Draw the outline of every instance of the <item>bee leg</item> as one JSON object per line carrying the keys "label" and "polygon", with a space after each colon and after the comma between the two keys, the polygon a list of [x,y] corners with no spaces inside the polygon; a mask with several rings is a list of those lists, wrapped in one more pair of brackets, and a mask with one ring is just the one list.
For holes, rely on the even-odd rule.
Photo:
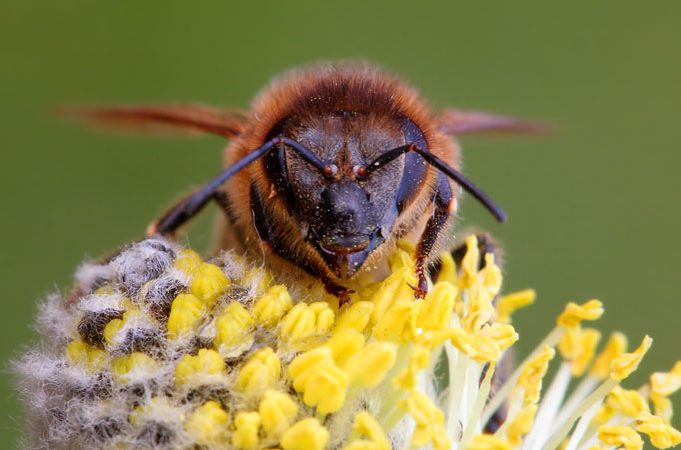
{"label": "bee leg", "polygon": [[207,192],[203,188],[182,198],[173,205],[159,218],[153,222],[147,227],[146,234],[148,236],[159,234],[167,236],[173,236],[178,229],[190,219],[196,215],[209,201],[215,199],[215,192]]}
{"label": "bee leg", "polygon": [[350,301],[350,294],[354,292],[354,291],[348,288],[335,283],[331,280],[324,278],[322,278],[323,283],[326,290],[329,294],[336,296],[339,300],[339,308],[346,304]]}
{"label": "bee leg", "polygon": [[433,196],[433,210],[432,215],[427,222],[416,249],[416,274],[418,278],[418,284],[415,289],[415,298],[424,298],[427,293],[428,287],[427,271],[425,265],[425,263],[431,252],[435,244],[440,233],[444,228],[450,215],[450,207],[453,197],[447,176],[439,172],[437,188]]}

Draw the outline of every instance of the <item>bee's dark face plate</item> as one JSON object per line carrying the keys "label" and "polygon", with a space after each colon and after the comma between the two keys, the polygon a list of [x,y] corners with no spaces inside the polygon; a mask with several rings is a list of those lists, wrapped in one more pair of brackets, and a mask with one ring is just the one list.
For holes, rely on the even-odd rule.
{"label": "bee's dark face plate", "polygon": [[[284,193],[291,215],[300,226],[305,240],[312,245],[331,271],[339,278],[348,278],[358,271],[374,249],[389,236],[404,200],[402,195],[406,158],[401,157],[365,178],[357,175],[357,167],[366,167],[386,151],[405,144],[409,136],[404,127],[404,122],[393,117],[341,112],[321,117],[290,118],[281,124],[277,132],[297,141],[314,152],[320,160],[337,168],[335,176],[327,177],[290,150],[284,150],[270,157],[268,163],[280,170],[276,184],[280,192]],[[425,171],[419,171],[417,181],[421,180]]]}

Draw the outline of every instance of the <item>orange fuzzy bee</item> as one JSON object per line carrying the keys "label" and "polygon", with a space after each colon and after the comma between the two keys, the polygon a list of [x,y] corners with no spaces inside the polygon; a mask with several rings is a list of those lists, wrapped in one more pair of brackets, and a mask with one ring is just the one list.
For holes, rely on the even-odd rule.
{"label": "orange fuzzy bee", "polygon": [[416,241],[417,298],[424,296],[427,289],[426,265],[437,250],[456,213],[460,188],[471,194],[500,221],[506,220],[503,211],[459,171],[461,151],[451,136],[482,131],[534,132],[541,129],[536,124],[488,114],[447,110],[435,114],[412,88],[397,78],[369,65],[340,63],[317,65],[279,77],[255,99],[250,113],[227,111],[201,106],[150,106],[85,109],[81,114],[96,122],[142,127],[161,126],[216,134],[231,140],[224,152],[225,169],[205,186],[178,202],[148,228],[148,234],[171,235],[213,199],[223,211],[218,228],[218,248],[246,251],[256,258],[264,254],[266,263],[277,272],[290,275],[292,267],[322,280],[330,293],[347,298],[346,280],[360,272],[375,269],[402,236],[411,235]]}

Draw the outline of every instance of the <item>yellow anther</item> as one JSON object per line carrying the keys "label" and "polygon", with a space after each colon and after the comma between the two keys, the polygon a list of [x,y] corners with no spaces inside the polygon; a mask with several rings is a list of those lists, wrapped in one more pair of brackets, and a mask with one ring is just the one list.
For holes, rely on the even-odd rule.
{"label": "yellow anther", "polygon": [[615,380],[620,381],[626,378],[637,369],[642,359],[652,344],[652,338],[646,335],[637,349],[633,352],[629,353],[625,353],[614,359],[611,364],[611,372],[610,377]]}
{"label": "yellow anther", "polygon": [[210,447],[215,447],[223,445],[227,437],[227,433],[229,420],[229,414],[215,401],[209,401],[196,409],[186,420],[184,426],[186,432],[198,443]]}
{"label": "yellow anther", "polygon": [[299,392],[303,390],[308,381],[309,377],[314,373],[316,366],[323,365],[333,362],[332,350],[327,346],[322,346],[300,354],[294,358],[288,368],[288,373],[293,382],[294,389]]}
{"label": "yellow anther", "polygon": [[202,262],[201,258],[199,254],[193,250],[189,249],[184,249],[179,252],[178,257],[174,262],[174,266],[178,269],[182,271],[186,274],[190,276],[196,271]]}
{"label": "yellow anther", "polygon": [[470,352],[468,356],[472,359],[478,362],[497,362],[501,357],[501,349],[496,341],[484,335],[477,335],[472,337]]}
{"label": "yellow anther", "polygon": [[204,303],[209,308],[213,306],[220,295],[222,295],[229,286],[230,282],[223,272],[221,268],[213,264],[207,263],[201,263],[193,273],[191,285],[191,293]]}
{"label": "yellow anther", "polygon": [[332,363],[317,366],[317,372],[310,375],[308,382],[302,390],[303,394],[303,402],[308,406],[315,407],[318,414],[325,415],[338,411],[344,405],[348,383],[348,377],[346,373]]}
{"label": "yellow anther", "polygon": [[102,369],[106,362],[107,353],[90,345],[79,339],[70,342],[66,348],[66,352],[69,362],[82,366],[92,371],[96,371]]}
{"label": "yellow anther", "polygon": [[397,303],[404,303],[406,304],[413,303],[413,290],[410,286],[416,285],[416,279],[413,272],[406,268],[392,272],[380,285],[372,299],[374,306],[372,314],[372,322],[377,323],[386,316],[388,311],[394,307]]}
{"label": "yellow anther", "polygon": [[451,343],[458,349],[464,353],[470,358],[478,362],[487,362],[498,361],[501,356],[501,349],[495,340],[490,337],[483,334],[472,334],[467,332],[461,328],[454,328],[449,330],[450,338]]}
{"label": "yellow anther", "polygon": [[451,253],[451,252],[446,251],[441,253],[440,254],[440,270],[436,279],[436,283],[447,282],[455,286],[458,282],[456,263]]}
{"label": "yellow anther", "polygon": [[106,284],[94,290],[94,294],[99,295],[111,295],[115,293],[115,292],[111,285],[110,284]]}
{"label": "yellow anther", "polygon": [[395,362],[398,347],[394,344],[386,342],[371,342],[352,356],[348,361],[346,365],[346,370],[351,382],[365,388],[372,388],[379,384],[384,378]]}
{"label": "yellow anther", "polygon": [[373,416],[364,410],[355,415],[353,427],[354,432],[365,439],[355,440],[343,448],[343,450],[390,450],[392,447],[383,429]]}
{"label": "yellow anther", "polygon": [[205,349],[200,349],[196,356],[186,355],[179,361],[175,368],[175,381],[176,385],[194,387],[223,382],[227,374],[226,365],[219,353],[213,350]]}
{"label": "yellow anther", "polygon": [[180,294],[172,301],[171,309],[167,323],[168,337],[174,339],[187,334],[195,329],[200,323],[206,311],[205,305],[197,298],[191,294]]}
{"label": "yellow anther", "polygon": [[444,414],[432,401],[428,396],[418,391],[412,391],[402,403],[403,407],[408,410],[415,423],[415,428],[412,434],[412,445],[417,446],[424,446],[432,442],[435,449],[440,450],[449,449],[451,444],[445,430],[444,423]]}
{"label": "yellow anther", "polygon": [[250,313],[244,306],[237,302],[231,302],[225,309],[225,311],[215,321],[216,334],[215,345],[219,348],[220,346],[229,347],[237,346],[247,340],[247,336],[252,332],[254,324],[254,320]]}
{"label": "yellow anther", "polygon": [[115,358],[111,364],[111,369],[115,379],[119,382],[125,384],[135,379],[145,378],[149,378],[156,374],[159,367],[159,363],[145,354],[140,352],[135,352],[128,355]]}
{"label": "yellow anther", "polygon": [[361,411],[355,415],[355,418],[353,428],[358,434],[367,438],[383,447],[389,448],[389,442],[384,430],[372,415],[365,411]]}
{"label": "yellow anther", "polygon": [[606,405],[618,412],[627,416],[635,418],[641,413],[649,411],[647,400],[636,390],[626,390],[617,385],[610,393],[606,399]]}
{"label": "yellow anther", "polygon": [[598,428],[598,438],[605,444],[613,446],[623,447],[627,450],[639,450],[643,448],[643,441],[639,434],[636,431],[629,427],[623,426],[609,426],[603,425]]}
{"label": "yellow anther", "polygon": [[318,420],[314,418],[306,418],[296,423],[285,432],[280,440],[280,444],[283,450],[323,450],[328,442],[329,436],[328,430],[322,426]]}
{"label": "yellow anther", "polygon": [[525,307],[534,303],[536,296],[535,290],[530,289],[519,291],[500,297],[496,304],[497,316],[497,321],[504,323],[511,323],[511,315],[517,310]]}
{"label": "yellow anther", "polygon": [[[120,319],[116,318],[109,321],[105,326],[103,330],[103,334],[104,340],[107,345],[111,345],[115,344],[117,333],[127,324],[131,321],[136,319],[144,320],[142,312],[134,307],[130,300],[126,299],[125,302],[131,302],[129,307],[133,308],[125,311]],[[120,335],[117,339],[121,339]]]}
{"label": "yellow anther", "polygon": [[153,402],[157,401],[158,397],[152,397],[148,403],[144,405],[137,405],[128,416],[128,421],[134,425],[139,425],[141,422],[141,418],[144,413],[148,410],[148,405]]}
{"label": "yellow anther", "polygon": [[611,333],[611,335],[607,343],[602,351],[595,360],[590,371],[590,374],[600,379],[604,379],[609,377],[611,364],[614,359],[619,357],[626,351],[627,345],[627,339],[625,335],[618,332]]}
{"label": "yellow anther", "polygon": [[312,304],[300,303],[296,304],[283,318],[279,329],[279,333],[283,341],[294,344],[303,342],[313,337],[322,335],[328,333],[334,321],[335,316],[332,310],[326,302],[317,302]]}
{"label": "yellow anther", "polygon": [[410,242],[406,240],[400,240],[398,243],[398,247],[388,258],[389,265],[391,272],[395,272],[404,269],[414,272],[415,268],[415,260],[414,256],[415,252],[415,246]]}
{"label": "yellow anther", "polygon": [[298,303],[286,314],[282,320],[279,330],[280,335],[285,341],[292,342],[302,340],[312,335],[315,330],[315,314],[306,303]]}
{"label": "yellow anther", "polygon": [[353,305],[362,301],[367,301],[372,303],[372,312],[373,310],[373,305],[372,300],[379,289],[383,281],[372,281],[374,282],[367,281],[366,284],[360,282],[356,292],[350,294],[350,304],[347,306]]}
{"label": "yellow anther", "polygon": [[580,327],[572,327],[567,329],[558,346],[563,358],[572,363],[571,368],[572,375],[575,377],[581,377],[593,357],[601,335],[597,330],[590,328],[583,329]]}
{"label": "yellow anther", "polygon": [[351,328],[348,328],[334,333],[324,344],[326,347],[330,348],[334,360],[339,367],[345,367],[348,360],[364,346],[365,342],[365,338],[363,334]]}
{"label": "yellow anther", "polygon": [[413,389],[416,385],[418,372],[428,367],[430,356],[430,350],[426,347],[418,344],[414,346],[410,356],[409,364],[395,379],[395,383],[403,389],[408,390]]}
{"label": "yellow anther", "polygon": [[374,308],[374,304],[368,301],[360,301],[351,305],[346,309],[341,311],[334,328],[334,333],[346,329],[352,329],[358,332],[363,332],[369,322]]}
{"label": "yellow anther", "polygon": [[259,405],[259,414],[263,430],[271,438],[279,438],[285,430],[289,428],[295,419],[299,408],[297,403],[288,395],[282,392],[268,389],[265,393]]}
{"label": "yellow anther", "polygon": [[265,326],[270,327],[276,326],[287,311],[291,309],[293,302],[285,285],[277,285],[272,287],[261,297],[256,301],[253,307],[253,313],[258,323]]}
{"label": "yellow anther", "polygon": [[466,247],[467,249],[461,264],[462,268],[462,274],[460,278],[460,281],[463,287],[468,288],[472,286],[477,281],[477,277],[480,255],[477,238],[474,234],[471,235],[466,238]]}
{"label": "yellow anther", "polygon": [[505,440],[490,434],[478,434],[471,440],[466,447],[466,450],[511,450],[512,446]]}
{"label": "yellow anther", "polygon": [[642,412],[638,417],[636,421],[636,430],[648,436],[651,442],[656,448],[663,449],[675,446],[681,443],[681,432],[664,422],[662,418],[658,417],[647,412]]}
{"label": "yellow anther", "polygon": [[519,336],[512,325],[496,322],[488,326],[483,327],[480,332],[480,334],[493,340],[499,347],[502,351],[513,345],[519,338]]}
{"label": "yellow anther", "polygon": [[124,321],[129,313],[130,312],[126,311],[123,316],[123,318],[115,318],[109,321],[105,326],[103,330],[103,334],[104,340],[107,345],[111,345],[117,333],[123,326],[125,322]]}
{"label": "yellow anther", "polygon": [[437,283],[429,291],[425,299],[417,304],[418,312],[416,319],[416,326],[424,330],[437,330],[445,328],[448,324],[450,320],[457,294],[457,290],[455,286],[449,283]]}
{"label": "yellow anther", "polygon": [[492,302],[492,298],[489,292],[481,286],[472,286],[470,289],[470,297],[468,302],[464,307],[463,322],[463,326],[468,332],[473,333],[478,331],[493,318],[495,311]]}
{"label": "yellow anther", "polygon": [[416,246],[412,240],[406,239],[399,239],[396,244],[397,248],[401,251],[407,253],[411,259],[415,259]]}
{"label": "yellow anther", "polygon": [[335,314],[332,308],[330,307],[328,302],[314,302],[309,305],[310,308],[315,315],[315,332],[318,334],[327,334],[332,328],[335,321]]}
{"label": "yellow anther", "polygon": [[501,289],[502,281],[502,274],[500,268],[495,263],[495,259],[494,254],[490,253],[484,254],[485,266],[479,273],[482,285],[486,288],[492,297],[498,294]]}
{"label": "yellow anther", "polygon": [[387,340],[397,342],[406,342],[415,335],[415,320],[417,304],[412,302],[407,302],[401,301],[395,303],[375,325],[373,331],[373,336],[379,340]]}
{"label": "yellow anther", "polygon": [[433,331],[427,331],[417,336],[414,341],[423,346],[427,348],[431,351],[444,344],[446,341],[451,340],[452,336],[458,333],[457,328],[451,328],[449,329]]}
{"label": "yellow anther", "polygon": [[654,410],[655,414],[663,419],[665,423],[670,424],[673,413],[673,408],[671,400],[667,397],[663,395],[652,393],[650,393],[649,397],[654,406]]}
{"label": "yellow anther", "polygon": [[303,400],[306,405],[317,408],[318,413],[324,415],[338,411],[344,405],[348,381],[348,374],[336,365],[333,359],[331,349],[327,347],[318,347],[310,351],[298,355],[291,363],[288,368],[288,373],[293,383],[295,391],[303,393]]}
{"label": "yellow anther", "polygon": [[559,326],[568,328],[578,326],[582,321],[587,320],[591,321],[596,320],[601,317],[604,311],[602,304],[599,300],[590,300],[581,305],[571,302],[567,304],[563,312],[557,319],[557,323]]}
{"label": "yellow anther", "polygon": [[615,410],[606,404],[604,404],[599,408],[592,421],[593,423],[598,425],[605,424],[616,414]]}
{"label": "yellow anther", "polygon": [[542,350],[523,367],[517,383],[517,386],[523,389],[524,393],[524,403],[536,403],[539,399],[543,379],[546,374],[549,364],[555,355],[555,350],[548,346],[544,346]]}
{"label": "yellow anther", "polygon": [[525,406],[513,417],[508,426],[506,433],[508,441],[512,447],[517,448],[522,444],[522,438],[530,432],[532,428],[537,410],[537,404],[532,403]]}
{"label": "yellow anther", "polygon": [[281,373],[281,363],[278,357],[270,347],[264,347],[253,353],[242,367],[237,376],[235,388],[238,390],[247,393],[261,392],[273,386],[279,380]]}
{"label": "yellow anther", "polygon": [[231,437],[233,446],[240,449],[251,450],[259,447],[259,436],[258,436],[261,418],[258,412],[240,412],[236,414],[234,422],[235,429]]}
{"label": "yellow anther", "polygon": [[671,371],[667,372],[659,372],[653,373],[650,377],[650,383],[651,391],[656,394],[666,396],[671,395],[681,388],[681,361],[677,361]]}
{"label": "yellow anther", "polygon": [[412,290],[411,294],[406,294],[410,300],[398,300],[376,323],[373,330],[373,334],[375,338],[383,341],[406,342],[414,337],[416,330],[416,315],[418,304],[413,302],[414,294]]}

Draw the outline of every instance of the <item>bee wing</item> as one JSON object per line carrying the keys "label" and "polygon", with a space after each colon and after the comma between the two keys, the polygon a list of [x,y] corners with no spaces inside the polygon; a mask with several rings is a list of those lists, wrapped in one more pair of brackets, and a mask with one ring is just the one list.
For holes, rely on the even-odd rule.
{"label": "bee wing", "polygon": [[440,112],[436,118],[439,131],[446,134],[457,135],[471,133],[498,132],[505,133],[530,134],[546,134],[554,130],[549,124],[545,123],[530,121],[499,115],[481,112],[456,110],[457,109],[447,109]]}
{"label": "bee wing", "polygon": [[216,108],[203,105],[191,104],[184,105],[150,105],[70,108],[60,111],[63,115],[81,120],[93,125],[127,131],[157,134],[203,134],[208,133],[230,138],[237,136],[242,132],[248,120],[248,113],[242,111]]}

